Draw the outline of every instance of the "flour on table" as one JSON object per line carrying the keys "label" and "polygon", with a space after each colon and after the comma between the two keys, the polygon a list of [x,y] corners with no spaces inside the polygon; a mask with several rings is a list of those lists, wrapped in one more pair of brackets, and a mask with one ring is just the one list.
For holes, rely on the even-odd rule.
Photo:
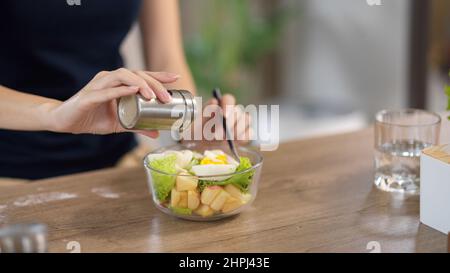
{"label": "flour on table", "polygon": [[21,197],[15,200],[13,204],[18,207],[24,207],[32,205],[36,205],[45,203],[49,202],[65,200],[77,198],[79,196],[78,195],[70,193],[60,192],[52,192],[48,193],[32,194],[25,196]]}
{"label": "flour on table", "polygon": [[112,191],[112,190],[106,187],[102,187],[98,188],[94,188],[90,191],[93,193],[101,197],[106,198],[115,199],[120,197],[120,194]]}

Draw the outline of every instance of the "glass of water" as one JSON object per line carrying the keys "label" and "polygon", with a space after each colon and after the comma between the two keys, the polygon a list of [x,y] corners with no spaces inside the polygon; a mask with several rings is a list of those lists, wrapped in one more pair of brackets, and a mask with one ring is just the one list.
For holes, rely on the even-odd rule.
{"label": "glass of water", "polygon": [[436,114],[422,110],[410,109],[403,110],[383,110],[376,114],[375,131],[375,185],[380,189],[384,191],[418,194],[420,189],[420,155],[422,150],[430,146],[438,144],[441,118]]}

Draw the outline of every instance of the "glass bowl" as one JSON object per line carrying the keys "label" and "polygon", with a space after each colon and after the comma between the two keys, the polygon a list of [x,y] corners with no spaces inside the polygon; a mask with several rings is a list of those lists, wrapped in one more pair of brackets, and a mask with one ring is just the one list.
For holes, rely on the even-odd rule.
{"label": "glass bowl", "polygon": [[[231,153],[227,145],[223,143],[209,142],[190,142],[161,148],[154,151],[146,155],[144,159],[144,166],[147,174],[149,186],[155,206],[163,212],[169,215],[188,220],[197,221],[212,221],[232,216],[238,214],[248,208],[252,203],[256,197],[263,159],[260,153],[250,148],[242,147],[237,147],[240,157],[246,157],[251,161],[252,167],[235,173],[209,176],[197,176],[190,174],[182,174],[166,173],[150,167],[148,159],[151,154],[159,154],[171,150],[177,151],[188,150],[202,154],[206,150],[212,150],[219,149],[231,156]],[[223,179],[227,179],[235,175],[240,175],[250,177],[249,187],[245,190],[241,190],[233,184],[229,184],[223,183]],[[160,200],[154,186],[159,181],[170,181],[168,185],[173,185],[171,191],[164,200]],[[178,179],[185,179],[197,181],[197,188],[193,191],[180,192],[176,190],[176,186]],[[171,207],[172,198],[172,192],[175,199],[179,198],[180,204],[183,197],[179,197],[180,194],[188,195],[190,199],[189,207],[197,209],[188,209],[184,201],[182,207]],[[198,201],[194,200],[197,196],[199,203],[198,207],[195,207]],[[209,181],[207,185],[201,183],[205,181]],[[215,196],[211,201],[211,196]],[[227,185],[218,185],[222,183]]]}

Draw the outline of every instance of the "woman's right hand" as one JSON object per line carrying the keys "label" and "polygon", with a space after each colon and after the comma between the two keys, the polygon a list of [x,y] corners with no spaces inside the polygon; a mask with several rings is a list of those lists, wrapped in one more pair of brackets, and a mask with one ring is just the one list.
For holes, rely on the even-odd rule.
{"label": "woman's right hand", "polygon": [[[172,99],[163,84],[175,82],[179,77],[178,75],[166,72],[132,71],[122,68],[111,72],[103,71],[99,73],[81,90],[69,99],[63,102],[56,102],[51,105],[49,111],[49,126],[53,131],[75,133],[107,134],[128,131],[120,125],[116,112],[117,108],[116,99],[125,96],[140,93],[144,98],[148,99],[157,98],[163,102],[168,102]],[[158,136],[158,131],[138,131],[141,133],[154,138]]]}

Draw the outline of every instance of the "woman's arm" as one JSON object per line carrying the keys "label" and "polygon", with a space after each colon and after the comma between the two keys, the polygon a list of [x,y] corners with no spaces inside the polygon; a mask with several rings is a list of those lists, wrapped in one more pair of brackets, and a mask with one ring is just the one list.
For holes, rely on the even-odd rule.
{"label": "woman's arm", "polygon": [[166,85],[170,88],[176,88],[188,90],[195,94],[196,88],[189,68],[186,62],[183,46],[182,36],[180,26],[179,4],[177,0],[144,0],[140,16],[140,24],[143,40],[147,66],[150,71],[170,71],[181,75],[180,79],[174,84]]}
{"label": "woman's arm", "polygon": [[[187,64],[184,52],[180,23],[179,5],[178,0],[144,0],[140,16],[140,23],[144,46],[144,51],[148,68],[153,71],[170,71],[181,75],[180,79],[174,84],[166,85],[170,88],[174,88],[185,89],[195,94],[196,90],[194,82],[189,68]],[[241,112],[239,107],[235,115],[228,123],[234,127],[236,137],[245,133],[248,137],[251,134],[249,114]],[[232,95],[224,94],[221,107],[224,111],[233,113],[236,101]],[[244,132],[239,131],[237,124],[239,122],[245,122],[244,128]],[[206,103],[212,105],[217,104],[216,99],[211,99]]]}
{"label": "woman's arm", "polygon": [[52,109],[61,103],[60,101],[39,96],[24,93],[13,90],[3,86],[0,86],[0,128],[15,130],[25,130],[29,131],[40,130],[53,130],[54,123],[49,114],[51,109]]}
{"label": "woman's arm", "polygon": [[[179,76],[175,74],[165,72],[131,71],[121,68],[114,71],[101,71],[84,87],[73,96],[64,102],[39,96],[28,94],[0,86],[0,128],[4,129],[33,131],[40,130],[69,133],[82,133],[107,134],[127,131],[119,123],[116,112],[117,108],[116,99],[125,96],[139,93],[147,99],[156,98],[164,102],[168,102],[172,99],[163,85],[175,82]],[[155,137],[159,134],[155,131],[140,132],[151,137]]]}

